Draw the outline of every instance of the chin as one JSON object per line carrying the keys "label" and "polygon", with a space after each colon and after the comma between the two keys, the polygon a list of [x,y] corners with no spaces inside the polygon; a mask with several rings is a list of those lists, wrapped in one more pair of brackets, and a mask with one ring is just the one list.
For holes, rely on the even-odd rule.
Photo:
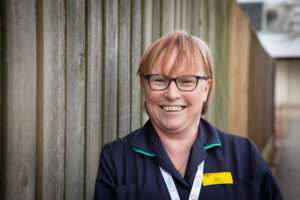
{"label": "chin", "polygon": [[162,124],[165,129],[174,131],[179,130],[182,126],[182,124],[177,122],[173,122],[171,123],[166,123]]}

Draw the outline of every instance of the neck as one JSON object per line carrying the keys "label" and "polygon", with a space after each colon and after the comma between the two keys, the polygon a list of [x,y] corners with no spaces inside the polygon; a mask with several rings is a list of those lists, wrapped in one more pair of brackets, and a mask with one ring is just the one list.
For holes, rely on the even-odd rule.
{"label": "neck", "polygon": [[180,160],[188,157],[190,150],[197,136],[197,132],[194,133],[188,136],[174,137],[167,136],[163,134],[159,134],[158,132],[161,141],[168,154],[171,159],[176,159],[176,158]]}
{"label": "neck", "polygon": [[190,150],[196,139],[198,134],[198,127],[196,128],[191,129],[187,132],[185,132],[174,134],[157,131],[159,137],[164,147],[174,166],[183,178],[185,173],[188,160],[190,152]]}
{"label": "neck", "polygon": [[198,128],[200,121],[200,117],[199,119],[188,127],[183,127],[179,129],[175,130],[172,130],[166,129],[157,124],[153,123],[152,124],[157,133],[160,138],[162,142],[185,142],[192,141],[192,145],[198,134]]}
{"label": "neck", "polygon": [[172,152],[185,152],[191,148],[197,136],[197,131],[193,132],[195,133],[177,135],[169,135],[162,133],[157,132],[163,144],[166,149]]}

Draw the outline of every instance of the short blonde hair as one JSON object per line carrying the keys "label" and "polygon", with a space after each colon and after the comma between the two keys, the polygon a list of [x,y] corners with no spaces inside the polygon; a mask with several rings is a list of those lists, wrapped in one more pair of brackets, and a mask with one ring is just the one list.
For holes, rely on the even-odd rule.
{"label": "short blonde hair", "polygon": [[205,72],[207,77],[211,79],[211,86],[209,89],[207,98],[206,102],[204,102],[202,110],[202,114],[205,114],[207,112],[209,99],[212,93],[214,80],[213,79],[213,66],[211,54],[209,49],[205,42],[198,37],[192,36],[185,32],[181,31],[177,31],[168,34],[162,37],[149,46],[146,50],[140,61],[139,68],[137,73],[142,81],[145,75],[149,74],[158,60],[161,60],[162,64],[161,66],[165,66],[174,50],[177,55],[174,63],[171,69],[170,74],[174,73],[178,70],[182,71],[182,67],[184,68],[183,71],[194,72],[198,71],[200,65],[202,66]]}

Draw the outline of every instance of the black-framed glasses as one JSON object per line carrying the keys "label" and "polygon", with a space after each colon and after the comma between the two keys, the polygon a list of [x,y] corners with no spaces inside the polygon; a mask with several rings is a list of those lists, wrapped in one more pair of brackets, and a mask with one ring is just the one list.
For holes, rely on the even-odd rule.
{"label": "black-framed glasses", "polygon": [[173,78],[160,74],[151,74],[147,75],[144,75],[144,78],[146,78],[151,89],[154,90],[159,91],[166,90],[169,86],[172,80],[173,81],[174,81],[178,89],[182,91],[193,91],[197,86],[199,79],[207,80],[209,79],[208,77],[191,75],[184,75]]}

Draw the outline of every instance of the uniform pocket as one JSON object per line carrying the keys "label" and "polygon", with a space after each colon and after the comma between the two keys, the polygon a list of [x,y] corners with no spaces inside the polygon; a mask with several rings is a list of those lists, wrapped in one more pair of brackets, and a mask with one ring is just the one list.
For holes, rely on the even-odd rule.
{"label": "uniform pocket", "polygon": [[237,181],[233,181],[233,184],[219,184],[215,185],[203,186],[202,187],[200,194],[201,199],[210,200],[220,200],[218,199],[227,200],[254,200],[259,199],[259,185],[258,181],[250,180],[241,180]]}
{"label": "uniform pocket", "polygon": [[121,185],[116,188],[116,193],[115,195],[117,200],[125,200],[127,199],[134,200],[138,199],[137,188],[138,187],[134,184],[130,184],[128,185]]}
{"label": "uniform pocket", "polygon": [[259,193],[260,195],[260,192],[259,181],[251,180],[239,180],[241,181],[236,181],[236,183],[234,183],[238,186],[239,192],[239,199],[251,200],[255,200],[260,198]]}

